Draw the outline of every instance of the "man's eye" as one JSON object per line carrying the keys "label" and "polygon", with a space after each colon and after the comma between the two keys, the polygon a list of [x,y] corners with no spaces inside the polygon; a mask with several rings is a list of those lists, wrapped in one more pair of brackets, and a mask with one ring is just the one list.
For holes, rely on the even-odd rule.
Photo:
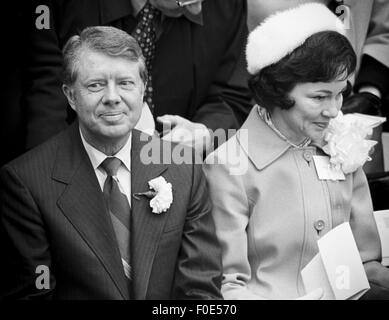
{"label": "man's eye", "polygon": [[124,80],[120,82],[120,85],[126,87],[130,87],[134,86],[134,82],[129,80]]}
{"label": "man's eye", "polygon": [[97,91],[102,89],[103,88],[103,84],[101,83],[95,82],[97,83],[92,83],[88,85],[88,89],[92,91]]}

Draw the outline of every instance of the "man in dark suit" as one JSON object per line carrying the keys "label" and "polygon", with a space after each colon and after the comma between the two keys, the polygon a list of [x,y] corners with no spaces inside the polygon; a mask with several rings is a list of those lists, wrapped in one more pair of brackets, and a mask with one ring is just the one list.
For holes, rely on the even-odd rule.
{"label": "man in dark suit", "polygon": [[[244,62],[244,46],[247,34],[246,17],[246,2],[239,0],[208,0],[181,7],[177,6],[176,0],[149,0],[159,14],[154,22],[156,34],[155,53],[150,64],[151,68],[153,95],[151,108],[155,119],[176,130],[184,128],[195,137],[195,132],[200,134],[197,140],[201,140],[202,134],[209,135],[208,129],[238,129],[245,119],[251,107]],[[68,39],[88,26],[109,25],[123,30],[130,34],[135,34],[140,19],[139,14],[146,4],[147,0],[41,0],[37,4],[46,4],[50,9],[52,27],[48,30],[34,29],[32,33],[33,43],[30,74],[32,84],[27,94],[26,102],[28,107],[35,110],[37,105],[41,111],[66,110],[66,103],[62,100],[60,71],[61,49]],[[192,143],[189,137],[173,133],[165,138],[177,142]],[[50,103],[49,95],[57,97],[54,105]],[[195,146],[199,151],[203,151],[204,145]]]}
{"label": "man in dark suit", "polygon": [[152,150],[161,159],[167,159],[175,146],[133,129],[140,117],[147,78],[147,71],[141,50],[135,40],[125,32],[112,27],[92,27],[84,30],[81,35],[72,37],[64,48],[65,75],[63,90],[78,119],[75,123],[53,138],[3,167],[0,173],[1,215],[0,220],[2,263],[1,297],[5,298],[106,299],[220,299],[221,266],[219,247],[216,239],[206,184],[200,165],[195,160],[182,164],[151,162],[144,150]]}

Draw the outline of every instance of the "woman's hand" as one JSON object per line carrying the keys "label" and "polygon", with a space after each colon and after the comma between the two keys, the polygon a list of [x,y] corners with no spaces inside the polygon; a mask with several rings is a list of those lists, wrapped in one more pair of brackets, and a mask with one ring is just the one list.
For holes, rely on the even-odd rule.
{"label": "woman's hand", "polygon": [[305,295],[298,298],[295,300],[321,300],[323,298],[324,294],[324,292],[322,288],[318,288],[310,292]]}

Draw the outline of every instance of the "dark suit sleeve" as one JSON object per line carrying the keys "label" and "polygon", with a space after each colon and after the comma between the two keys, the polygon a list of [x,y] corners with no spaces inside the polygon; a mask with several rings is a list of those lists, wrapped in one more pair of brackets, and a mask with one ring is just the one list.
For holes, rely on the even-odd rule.
{"label": "dark suit sleeve", "polygon": [[220,292],[222,272],[220,247],[216,236],[214,222],[211,213],[211,205],[204,175],[200,165],[194,165],[191,199],[184,228],[174,284],[172,294],[173,299],[223,299]]}
{"label": "dark suit sleeve", "polygon": [[[217,14],[227,14],[229,17],[226,24],[225,33],[220,35],[220,37],[230,37],[224,41],[227,45],[224,51],[224,55],[221,60],[212,83],[208,91],[207,96],[193,117],[192,121],[204,123],[209,129],[215,130],[219,128],[228,129],[237,129],[242,125],[251,109],[250,94],[247,86],[248,74],[245,67],[245,46],[248,32],[246,23],[247,11],[246,1],[236,0],[238,1],[220,1],[224,7],[210,13],[217,22]],[[218,7],[209,7],[212,9]],[[204,6],[204,10],[208,9]]]}
{"label": "dark suit sleeve", "polygon": [[[29,50],[26,61],[26,85],[24,102],[26,113],[26,147],[29,149],[43,142],[66,127],[67,109],[67,101],[62,91],[62,55],[56,31],[55,12],[52,1],[47,0],[43,1],[33,1],[31,6],[30,25]],[[38,29],[36,26],[36,19],[41,15],[34,12],[39,5],[46,5],[50,10],[50,29]]]}
{"label": "dark suit sleeve", "polygon": [[25,186],[16,173],[11,167],[4,167],[0,173],[0,193],[1,197],[0,226],[1,250],[2,254],[1,273],[2,277],[0,289],[0,295],[1,299],[46,299],[51,297],[51,291],[55,285],[54,275],[50,271],[50,288],[46,289],[38,289],[36,285],[36,280],[41,274],[41,272],[36,273],[37,267],[41,265],[46,266],[51,270],[51,261],[47,236],[39,209],[35,203],[30,192]]}
{"label": "dark suit sleeve", "polygon": [[374,58],[367,55],[363,55],[362,61],[360,69],[358,73],[354,87],[356,92],[363,86],[374,86],[379,90],[383,97],[386,97],[389,92],[389,68]]}

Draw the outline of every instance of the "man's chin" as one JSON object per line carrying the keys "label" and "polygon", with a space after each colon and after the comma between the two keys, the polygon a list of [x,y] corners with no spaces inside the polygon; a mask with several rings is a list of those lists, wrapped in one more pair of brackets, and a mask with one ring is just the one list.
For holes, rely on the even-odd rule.
{"label": "man's chin", "polygon": [[133,126],[129,126],[128,124],[124,125],[119,124],[117,125],[106,126],[100,131],[100,135],[108,139],[119,139],[123,138],[127,136],[132,132]]}

